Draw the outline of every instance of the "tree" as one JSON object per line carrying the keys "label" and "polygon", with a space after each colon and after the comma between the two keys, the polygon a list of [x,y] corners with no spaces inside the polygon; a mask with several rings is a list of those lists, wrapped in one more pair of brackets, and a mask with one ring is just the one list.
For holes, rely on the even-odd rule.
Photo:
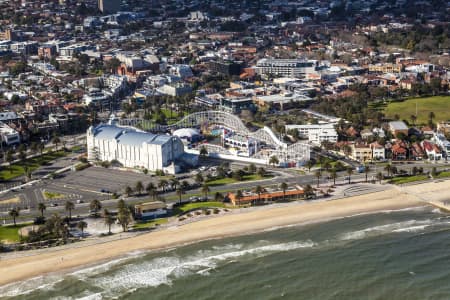
{"label": "tree", "polygon": [[175,177],[174,177],[170,179],[170,184],[174,189],[178,188],[180,184],[179,180]]}
{"label": "tree", "polygon": [[43,155],[43,151],[45,148],[45,147],[44,143],[39,143],[38,147],[39,149],[40,155],[42,156]]}
{"label": "tree", "polygon": [[258,203],[261,203],[261,195],[264,191],[264,188],[259,185],[257,187],[256,185],[255,192],[256,193],[258,194]]}
{"label": "tree", "polygon": [[389,178],[392,171],[392,166],[391,164],[387,164],[384,168],[384,169],[387,173],[387,175]]}
{"label": "tree", "polygon": [[273,166],[277,165],[279,164],[279,160],[278,160],[277,156],[271,156],[269,160],[269,164]]}
{"label": "tree", "polygon": [[93,211],[94,215],[97,215],[98,211],[100,211],[102,207],[101,202],[99,200],[95,199],[90,202],[90,209],[92,213]]}
{"label": "tree", "polygon": [[218,192],[216,192],[214,196],[214,200],[217,202],[222,202],[224,199],[224,197],[222,193]]}
{"label": "tree", "polygon": [[200,157],[204,157],[208,156],[208,152],[205,146],[202,146],[200,149],[199,153]]}
{"label": "tree", "polygon": [[255,173],[257,169],[254,163],[251,163],[248,167],[248,169],[249,173],[253,174]]}
{"label": "tree", "polygon": [[240,202],[243,196],[243,194],[241,190],[237,190],[236,195],[235,197],[238,203],[238,206],[242,205],[241,204]]}
{"label": "tree", "polygon": [[259,169],[258,167],[257,174],[258,176],[262,178],[265,177],[266,173],[266,172],[265,168],[261,167]]}
{"label": "tree", "polygon": [[61,141],[59,137],[55,135],[52,139],[52,143],[55,144],[55,151],[59,150],[58,149],[58,145]]}
{"label": "tree", "polygon": [[168,181],[165,179],[161,179],[160,181],[159,179],[158,187],[161,188],[162,192],[165,192],[166,190],[167,185],[168,187]]}
{"label": "tree", "polygon": [[180,187],[176,189],[176,194],[179,198],[179,204],[181,205],[182,200],[182,196],[184,193],[183,189]]}
{"label": "tree", "polygon": [[315,177],[317,178],[317,187],[319,187],[320,179],[322,175],[321,171],[319,170],[318,169],[315,173]]}
{"label": "tree", "polygon": [[337,177],[337,172],[336,168],[332,168],[330,171],[330,176],[333,180],[333,185],[336,185],[336,182],[335,184]]}
{"label": "tree", "polygon": [[376,175],[377,180],[379,180],[380,185],[383,178],[383,174],[380,172],[379,171]]}
{"label": "tree", "polygon": [[310,186],[309,184],[304,187],[304,194],[306,199],[308,199],[313,196],[315,195],[314,190],[311,186],[311,184]]}
{"label": "tree", "polygon": [[368,181],[368,173],[371,171],[369,166],[367,165],[364,166],[365,180],[366,184]]}
{"label": "tree", "polygon": [[351,180],[351,176],[353,173],[353,169],[350,167],[348,167],[346,171],[347,172],[348,180],[348,184],[350,184]]}
{"label": "tree", "polygon": [[310,172],[311,168],[314,166],[314,162],[312,160],[308,160],[306,164],[307,168],[308,168],[308,172]]}
{"label": "tree", "polygon": [[77,228],[81,230],[81,238],[83,238],[84,234],[84,229],[87,228],[87,223],[84,221],[82,220],[77,223]]}
{"label": "tree", "polygon": [[42,219],[44,216],[44,212],[46,209],[46,205],[44,203],[40,202],[38,205],[38,209],[41,213],[41,214]]}
{"label": "tree", "polygon": [[9,214],[13,219],[14,226],[16,226],[16,219],[19,215],[20,213],[20,209],[18,208],[12,208],[9,212]]}
{"label": "tree", "polygon": [[286,195],[286,191],[288,188],[288,184],[286,182],[282,182],[280,185],[281,190],[282,188],[283,194],[283,201],[285,201]]}
{"label": "tree", "polygon": [[13,160],[14,160],[13,155],[13,154],[12,150],[8,150],[6,153],[6,161],[8,162],[10,171],[12,174],[12,168],[11,168]]}
{"label": "tree", "polygon": [[141,196],[142,190],[143,192],[144,187],[141,181],[138,181],[136,184],[135,188],[139,196],[140,194]]}
{"label": "tree", "polygon": [[69,212],[69,223],[71,220],[71,215],[72,211],[75,207],[74,203],[70,201],[66,201],[65,206],[65,210]]}
{"label": "tree", "polygon": [[415,115],[411,115],[410,118],[412,122],[413,125],[415,125],[415,121],[417,120],[417,116]]}
{"label": "tree", "polygon": [[208,199],[208,194],[210,190],[209,186],[207,185],[209,184],[204,183],[202,186],[201,191],[204,195],[205,199]]}
{"label": "tree", "polygon": [[152,196],[153,200],[157,199],[156,198],[157,192],[156,186],[151,182],[146,186],[146,190],[149,195]]}
{"label": "tree", "polygon": [[111,225],[114,224],[114,219],[108,210],[105,208],[103,212],[104,222],[107,227],[108,225],[108,234],[112,234],[111,229]]}
{"label": "tree", "polygon": [[127,231],[128,226],[131,221],[131,215],[130,211],[127,207],[123,207],[119,209],[117,219],[120,225],[121,225],[124,232]]}
{"label": "tree", "polygon": [[130,186],[126,186],[125,191],[125,195],[126,193],[127,197],[130,197],[132,195],[133,191],[131,187]]}
{"label": "tree", "polygon": [[435,118],[435,113],[431,111],[428,116],[430,120],[430,123],[433,123],[433,119]]}
{"label": "tree", "polygon": [[197,173],[199,174],[196,174],[194,179],[197,184],[199,184],[203,183],[204,179],[202,175],[203,174]]}

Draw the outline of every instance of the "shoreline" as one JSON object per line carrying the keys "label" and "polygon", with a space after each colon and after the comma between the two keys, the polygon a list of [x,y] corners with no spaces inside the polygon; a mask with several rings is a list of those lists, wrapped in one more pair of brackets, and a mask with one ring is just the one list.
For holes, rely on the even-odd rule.
{"label": "shoreline", "polygon": [[[388,210],[396,210],[428,205],[417,197],[405,191],[400,191],[395,188],[389,188],[389,190],[328,201],[306,202],[279,207],[270,207],[210,218],[178,226],[169,227],[161,230],[114,241],[65,249],[50,249],[46,252],[22,257],[4,258],[0,261],[0,272],[6,276],[0,276],[0,286],[50,273],[65,273],[78,269],[95,265],[113,259],[117,259],[135,251],[160,251],[165,249],[187,245],[207,240],[218,239],[234,236],[248,235],[267,230],[289,226],[298,226],[321,223],[345,217],[349,217],[360,214],[371,214]],[[450,180],[446,185],[450,187]]]}

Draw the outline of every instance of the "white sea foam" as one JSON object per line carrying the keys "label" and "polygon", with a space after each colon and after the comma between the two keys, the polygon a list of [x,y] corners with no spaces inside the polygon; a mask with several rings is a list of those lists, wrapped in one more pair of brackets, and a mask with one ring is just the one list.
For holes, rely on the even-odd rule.
{"label": "white sea foam", "polygon": [[23,282],[19,284],[15,283],[10,284],[0,287],[0,298],[5,297],[14,297],[20,295],[25,295],[29,294],[34,291],[39,290],[49,290],[53,289],[54,285],[62,281],[64,279],[59,279],[55,276],[41,276],[32,278]]}
{"label": "white sea foam", "polygon": [[394,223],[372,227],[361,230],[344,233],[340,237],[341,240],[353,240],[362,239],[368,236],[374,236],[389,233],[410,232],[423,230],[427,227],[436,224],[436,220],[430,219],[425,220],[412,220]]}
{"label": "white sea foam", "polygon": [[93,283],[104,290],[104,294],[108,297],[117,297],[125,292],[129,293],[131,289],[166,284],[171,285],[173,278],[178,278],[192,274],[207,275],[221,263],[249,255],[259,257],[273,253],[293,250],[297,249],[314,247],[316,245],[312,241],[298,242],[293,242],[252,246],[244,248],[241,244],[230,244],[220,247],[214,247],[210,250],[199,250],[195,255],[184,257],[180,257],[174,256],[157,258],[147,261],[125,265],[112,275],[102,276],[93,280]]}

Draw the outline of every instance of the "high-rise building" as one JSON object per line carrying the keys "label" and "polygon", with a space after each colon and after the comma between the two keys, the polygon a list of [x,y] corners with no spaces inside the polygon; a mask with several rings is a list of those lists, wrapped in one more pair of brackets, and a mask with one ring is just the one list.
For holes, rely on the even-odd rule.
{"label": "high-rise building", "polygon": [[115,13],[121,10],[121,0],[98,0],[98,7],[101,12],[106,14]]}

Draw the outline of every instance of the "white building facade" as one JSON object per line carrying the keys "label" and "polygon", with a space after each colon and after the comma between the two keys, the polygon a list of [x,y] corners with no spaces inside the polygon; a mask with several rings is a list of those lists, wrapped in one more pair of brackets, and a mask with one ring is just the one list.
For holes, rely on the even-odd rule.
{"label": "white building facade", "polygon": [[308,139],[312,143],[320,145],[324,141],[335,143],[338,139],[338,135],[335,129],[333,124],[308,124],[306,125],[286,125],[286,131],[294,129],[298,130],[300,136]]}
{"label": "white building facade", "polygon": [[133,128],[121,127],[114,125],[100,125],[95,128],[91,126],[87,131],[88,160],[92,160],[109,161],[116,160],[121,163],[124,167],[146,169],[150,171],[163,170],[172,174],[176,173],[179,169],[176,162],[185,160],[184,146],[181,140],[177,137],[166,135],[158,135],[137,130]]}

